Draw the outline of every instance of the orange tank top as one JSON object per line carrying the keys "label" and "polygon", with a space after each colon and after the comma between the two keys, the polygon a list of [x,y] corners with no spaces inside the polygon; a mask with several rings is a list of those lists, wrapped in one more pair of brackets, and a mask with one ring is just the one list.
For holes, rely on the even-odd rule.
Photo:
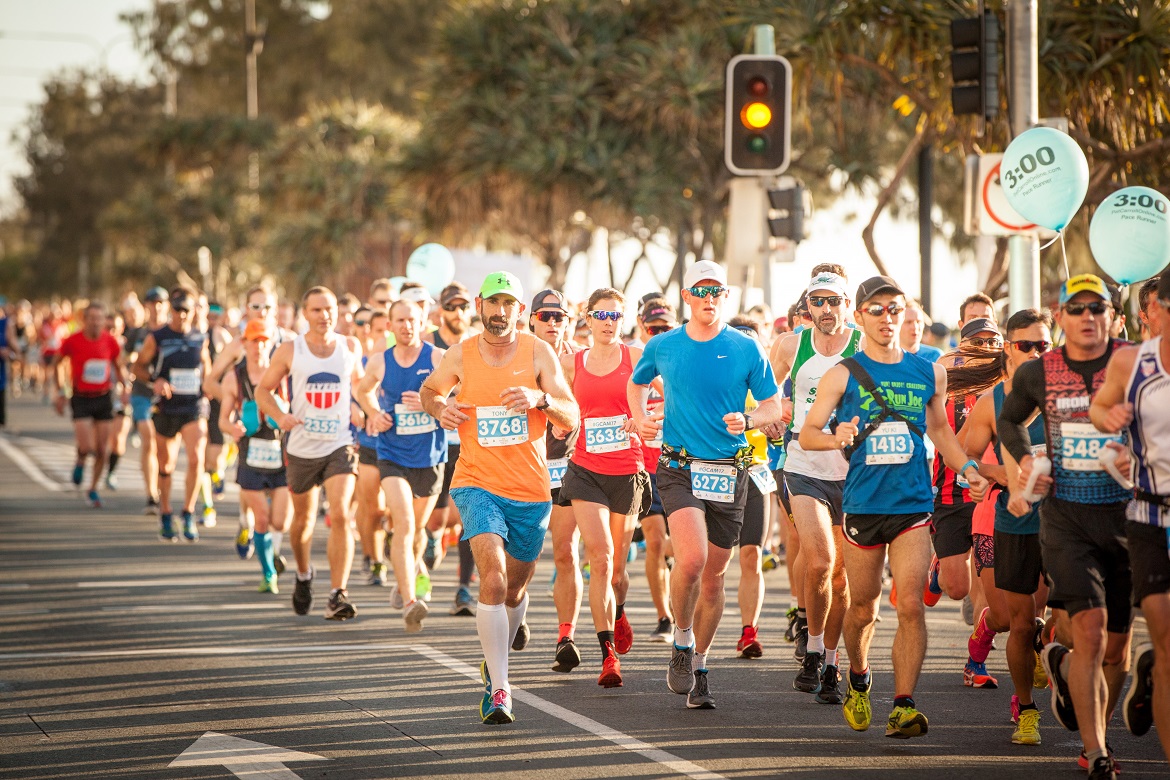
{"label": "orange tank top", "polygon": [[526,415],[511,415],[503,408],[500,395],[508,387],[538,388],[534,362],[535,336],[519,332],[517,349],[510,363],[498,368],[487,365],[479,351],[479,334],[462,343],[463,373],[460,390],[456,398],[457,402],[474,405],[474,409],[463,410],[471,417],[459,426],[460,453],[450,487],[477,487],[511,500],[527,502],[546,502],[551,500],[549,476],[547,471],[545,441],[546,418],[543,412],[530,409]]}

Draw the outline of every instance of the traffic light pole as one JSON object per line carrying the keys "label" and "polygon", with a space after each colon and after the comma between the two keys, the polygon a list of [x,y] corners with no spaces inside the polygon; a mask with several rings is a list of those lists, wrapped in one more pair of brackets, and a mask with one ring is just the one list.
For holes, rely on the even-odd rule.
{"label": "traffic light pole", "polygon": [[[1007,6],[1007,38],[1010,115],[1010,124],[1013,138],[1039,124],[1038,96],[1038,0],[1010,0]],[[1040,265],[1039,238],[1034,234],[1010,236],[1009,241],[1009,304],[1011,313],[1027,308],[1040,308]]]}

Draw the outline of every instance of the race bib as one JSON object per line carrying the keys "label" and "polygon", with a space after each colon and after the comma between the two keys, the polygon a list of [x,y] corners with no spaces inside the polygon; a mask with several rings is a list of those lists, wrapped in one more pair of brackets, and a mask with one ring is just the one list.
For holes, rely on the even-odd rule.
{"label": "race bib", "polygon": [[719,464],[696,461],[690,463],[692,492],[695,497],[700,499],[723,503],[734,503],[737,475],[737,469],[732,465]]}
{"label": "race bib", "polygon": [[310,416],[305,417],[303,424],[304,435],[309,439],[323,441],[330,441],[338,439],[341,428],[341,420],[336,417]]}
{"label": "race bib", "polygon": [[1047,455],[1047,447],[1046,443],[1032,445],[1030,450],[1033,458]]}
{"label": "race bib", "polygon": [[191,396],[201,394],[201,368],[186,369],[182,368],[171,368],[168,381],[172,388],[173,394]]}
{"label": "race bib", "polygon": [[766,494],[777,491],[778,487],[773,474],[768,464],[755,464],[749,470],[749,476],[762,494]]}
{"label": "race bib", "polygon": [[107,383],[109,376],[109,361],[100,359],[90,359],[84,363],[82,371],[82,381],[87,384],[96,385],[103,385]]}
{"label": "race bib", "polygon": [[568,458],[557,459],[549,460],[547,464],[550,481],[550,489],[556,489],[560,488],[565,474],[567,470]]}
{"label": "race bib", "polygon": [[528,441],[528,421],[526,412],[513,412],[502,406],[476,407],[477,439],[482,447],[495,447],[521,444]]}
{"label": "race bib", "polygon": [[405,405],[400,403],[394,405],[394,425],[396,432],[400,435],[414,435],[430,433],[436,429],[436,420],[424,411],[409,411]]}
{"label": "race bib", "polygon": [[616,451],[624,450],[629,448],[629,434],[622,429],[628,418],[625,414],[601,418],[585,418],[584,425],[586,452],[592,454],[599,454]]}
{"label": "race bib", "polygon": [[1087,472],[1105,470],[1097,458],[1107,442],[1123,443],[1124,439],[1118,435],[1100,432],[1090,423],[1063,422],[1061,426],[1061,459],[1063,468],[1070,471]]}
{"label": "race bib", "polygon": [[914,443],[906,423],[901,421],[888,421],[880,424],[865,440],[866,455],[865,460],[866,465],[889,465],[904,464],[910,462],[914,449]]}
{"label": "race bib", "polygon": [[280,440],[256,439],[249,439],[247,450],[246,465],[252,468],[262,470],[276,470],[284,467]]}

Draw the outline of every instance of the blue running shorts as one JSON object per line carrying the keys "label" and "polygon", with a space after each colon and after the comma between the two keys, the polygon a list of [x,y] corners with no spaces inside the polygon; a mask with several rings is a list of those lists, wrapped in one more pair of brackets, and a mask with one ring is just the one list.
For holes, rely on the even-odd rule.
{"label": "blue running shorts", "polygon": [[144,422],[152,419],[152,410],[153,402],[153,398],[135,395],[131,395],[130,399],[132,412],[132,419],[134,423]]}
{"label": "blue running shorts", "polygon": [[458,487],[450,490],[450,495],[461,515],[464,530],[461,539],[468,539],[484,533],[493,533],[504,539],[506,553],[520,562],[533,562],[540,556],[551,513],[551,502],[522,502],[495,495],[484,489],[475,487]]}

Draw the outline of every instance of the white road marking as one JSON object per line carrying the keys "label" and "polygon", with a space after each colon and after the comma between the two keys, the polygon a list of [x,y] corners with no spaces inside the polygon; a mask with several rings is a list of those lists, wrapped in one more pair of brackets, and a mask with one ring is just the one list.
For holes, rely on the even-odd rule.
{"label": "white road marking", "polygon": [[[185,656],[243,656],[251,654],[284,655],[354,652],[412,651],[476,682],[480,679],[479,670],[428,645],[379,644],[363,644],[270,646],[217,646],[138,649],[17,653],[0,653],[0,662],[33,659],[43,660],[64,659],[168,657]],[[707,770],[698,765],[518,688],[512,688],[513,699],[664,766],[671,772],[699,780],[727,780],[724,776]],[[296,775],[280,775],[248,774],[249,780],[289,780]]]}
{"label": "white road marking", "polygon": [[76,583],[77,589],[156,587],[226,585],[246,585],[249,581],[242,577],[224,576],[222,577],[180,577],[160,579],[85,581]]}
{"label": "white road marking", "polygon": [[57,492],[64,490],[64,486],[48,477],[25,453],[13,445],[4,437],[0,437],[0,451],[11,460],[31,479],[46,490]]}
{"label": "white road marking", "polygon": [[272,610],[287,610],[287,604],[283,602],[278,603],[260,604],[189,605],[151,605],[129,606],[110,606],[102,607],[100,611],[107,612],[132,613],[155,613],[159,614],[237,611]]}
{"label": "white road marking", "polygon": [[299,780],[299,776],[284,766],[284,763],[331,760],[318,755],[291,750],[230,736],[216,732],[207,732],[169,764],[167,768],[206,766],[223,766],[238,777],[250,780]]}

